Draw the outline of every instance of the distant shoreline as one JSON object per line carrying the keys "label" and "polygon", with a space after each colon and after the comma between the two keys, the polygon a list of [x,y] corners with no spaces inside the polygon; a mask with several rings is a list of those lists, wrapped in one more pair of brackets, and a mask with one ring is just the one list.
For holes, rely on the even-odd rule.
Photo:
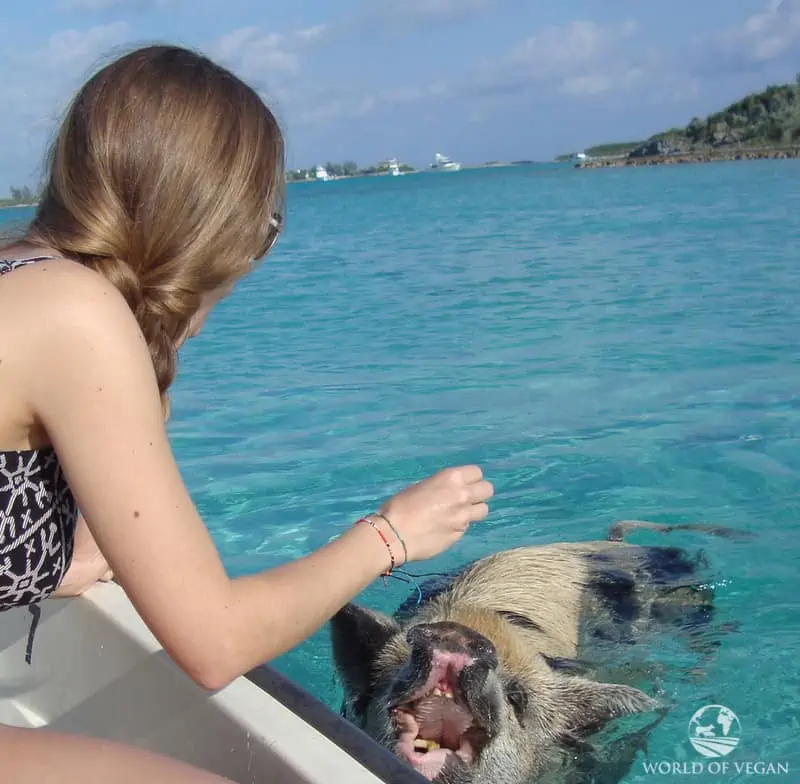
{"label": "distant shoreline", "polygon": [[0,210],[4,210],[26,208],[34,207],[38,206],[38,202],[31,203],[7,204],[0,204]]}
{"label": "distant shoreline", "polygon": [[790,148],[771,148],[755,149],[737,148],[671,153],[673,154],[629,157],[600,158],[581,161],[574,164],[574,168],[585,169],[627,167],[662,165],[672,165],[690,163],[703,163],[773,159],[800,159],[800,146]]}
{"label": "distant shoreline", "polygon": [[[550,163],[550,161],[521,160],[509,162],[494,161],[480,164],[463,164],[456,170],[427,169],[414,169],[401,172],[400,176],[407,176],[423,174],[451,174],[460,171],[466,171],[493,168],[501,168],[525,166],[537,163]],[[325,181],[337,181],[344,180],[393,177],[389,170],[384,171],[343,175],[329,175]],[[310,183],[321,181],[313,177],[308,178],[287,179],[287,184]]]}
{"label": "distant shoreline", "polygon": [[[525,166],[540,163],[551,163],[549,161],[519,160],[510,162],[498,161],[493,161],[477,164],[461,164],[459,171],[466,171],[493,168],[505,168]],[[382,172],[359,173],[348,175],[329,176],[327,181],[331,181],[391,177],[390,172]],[[418,174],[433,174],[437,173],[446,174],[455,173],[455,171],[445,171],[434,169],[415,169],[403,172],[400,176],[406,176]],[[29,202],[31,203],[0,204],[0,211],[13,209],[34,208],[38,206],[38,202]],[[320,181],[314,178],[307,179],[287,179],[287,184],[313,183]]]}

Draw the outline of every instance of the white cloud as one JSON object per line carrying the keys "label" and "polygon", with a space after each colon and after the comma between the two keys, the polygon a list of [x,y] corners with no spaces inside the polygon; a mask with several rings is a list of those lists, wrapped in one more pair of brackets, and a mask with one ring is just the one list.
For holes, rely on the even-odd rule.
{"label": "white cloud", "polygon": [[507,57],[488,69],[484,75],[490,83],[510,79],[516,82],[543,84],[553,89],[573,96],[602,94],[616,87],[620,76],[630,68],[622,51],[622,44],[634,34],[636,27],[631,21],[615,26],[602,26],[590,21],[576,21],[562,27],[549,27],[525,40],[511,50]]}
{"label": "white cloud", "polygon": [[327,33],[327,25],[323,23],[307,28],[296,31],[294,36],[299,40],[310,42],[314,42],[319,40]]}
{"label": "white cloud", "polygon": [[729,65],[736,61],[754,64],[764,63],[787,56],[797,55],[800,48],[800,0],[768,0],[763,10],[750,16],[740,25],[726,29],[711,39],[711,54],[724,59]]}
{"label": "white cloud", "polygon": [[[0,101],[3,107],[3,135],[0,141],[0,150],[5,162],[0,161],[0,165],[11,170],[19,170],[19,160],[27,160],[33,167],[41,162],[48,138],[54,130],[61,114],[74,92],[100,62],[100,58],[125,41],[128,34],[128,24],[119,22],[89,28],[84,30],[68,29],[55,33],[38,48],[15,50],[7,45],[0,53],[0,71],[15,74],[14,81],[0,86]],[[29,170],[23,178],[32,180],[39,172]]]}
{"label": "white cloud", "polygon": [[329,35],[329,28],[325,23],[286,32],[266,32],[255,26],[240,28],[223,35],[208,47],[209,55],[230,69],[262,94],[279,117],[280,123],[301,124],[332,119],[334,112],[329,108],[336,89],[323,89],[318,78],[310,79],[304,70],[305,58]]}
{"label": "white cloud", "polygon": [[373,30],[390,33],[394,30],[412,25],[441,24],[454,23],[489,10],[503,0],[402,0],[402,2],[391,3],[384,0],[362,0],[350,22],[344,25],[354,24],[358,27],[364,25]]}
{"label": "white cloud", "polygon": [[561,89],[564,94],[576,97],[601,95],[602,94],[608,92],[614,88],[614,82],[609,75],[597,74],[594,75],[588,74],[586,75],[570,76],[565,78],[562,83]]}
{"label": "white cloud", "polygon": [[10,106],[4,106],[5,110],[23,114],[28,118],[51,116],[69,101],[72,92],[88,77],[90,70],[98,66],[102,56],[107,55],[127,39],[129,27],[124,21],[110,24],[95,26],[84,30],[70,29],[59,31],[50,36],[43,45],[35,49],[27,49],[16,52],[6,46],[0,64],[4,71],[19,74],[14,83],[18,87],[17,98]]}
{"label": "white cloud", "polygon": [[326,25],[320,24],[315,26],[294,31],[289,33],[263,32],[258,27],[246,27],[235,30],[223,36],[210,46],[210,55],[226,63],[244,78],[259,80],[270,78],[270,74],[277,73],[297,76],[300,71],[301,55],[306,48],[322,40],[327,31]]}
{"label": "white cloud", "polygon": [[246,27],[231,32],[225,35],[212,45],[210,55],[232,65],[244,76],[262,75],[277,72],[296,74],[299,68],[299,59],[297,54],[283,35],[276,33],[261,33],[257,27]]}
{"label": "white cloud", "polygon": [[[271,99],[276,100],[292,125],[319,125],[343,119],[358,118],[399,105],[452,100],[463,104],[465,111],[482,114],[477,102],[491,100],[493,95],[515,93],[535,86],[564,94],[572,98],[605,94],[614,89],[631,89],[646,78],[648,61],[624,56],[619,53],[634,36],[636,29],[633,23],[605,26],[589,21],[577,21],[563,27],[550,27],[522,41],[504,56],[476,66],[469,74],[456,77],[434,74],[423,84],[402,84],[373,87],[361,79],[333,85],[323,78],[310,81],[304,68],[306,57],[321,40],[343,41],[337,34],[345,31],[340,23],[332,27],[321,25],[291,32],[265,32],[256,27],[241,28],[225,35],[212,45],[210,52],[256,87],[266,86]],[[460,16],[484,10],[502,0],[410,0],[391,7],[373,0],[366,10],[390,20],[453,20]]]}
{"label": "white cloud", "polygon": [[[413,84],[381,85],[380,89],[365,87],[363,83],[349,85],[306,82],[302,79],[298,43],[302,35],[261,34],[254,29],[236,31],[218,42],[217,51],[232,59],[243,76],[279,70],[290,72],[297,80],[274,91],[285,106],[292,125],[320,125],[344,119],[358,118],[400,105],[452,101],[454,106],[460,105],[473,121],[481,120],[490,106],[533,88],[574,99],[600,96],[615,91],[631,90],[645,83],[657,68],[657,53],[638,54],[630,52],[631,42],[636,43],[636,25],[631,22],[606,26],[590,21],[577,21],[562,27],[548,27],[516,44],[503,56],[477,64],[464,76],[446,78],[433,73],[425,83]],[[402,13],[424,13],[445,15],[465,5],[451,0],[414,0]],[[495,0],[467,0],[473,11]]]}
{"label": "white cloud", "polygon": [[420,21],[450,21],[457,20],[476,13],[487,10],[496,3],[496,0],[405,0],[405,2],[382,7],[391,8],[391,15],[401,14]]}
{"label": "white cloud", "polygon": [[346,119],[355,119],[362,118],[388,108],[423,102],[429,100],[440,100],[450,94],[451,87],[443,82],[437,81],[423,86],[401,85],[394,87],[383,85],[380,90],[364,89],[354,85],[349,87],[311,86],[292,95],[290,110],[292,123],[299,125],[318,125]]}
{"label": "white cloud", "polygon": [[143,10],[151,8],[169,6],[177,0],[61,0],[60,6],[67,10],[75,11],[96,12],[103,12],[113,10]]}
{"label": "white cloud", "polygon": [[70,78],[78,75],[79,71],[86,69],[93,65],[99,57],[111,48],[120,44],[127,38],[128,26],[124,21],[111,24],[93,27],[87,30],[68,29],[55,33],[50,37],[44,50],[39,53],[40,61],[46,68],[64,77]]}
{"label": "white cloud", "polygon": [[470,97],[470,101],[481,100],[494,102],[535,88],[543,93],[560,94],[573,98],[598,96],[612,92],[630,90],[645,80],[658,53],[654,50],[644,53],[636,53],[636,26],[633,22],[604,26],[591,21],[578,20],[563,26],[550,26],[514,45],[506,54],[480,63],[453,87],[453,92]]}

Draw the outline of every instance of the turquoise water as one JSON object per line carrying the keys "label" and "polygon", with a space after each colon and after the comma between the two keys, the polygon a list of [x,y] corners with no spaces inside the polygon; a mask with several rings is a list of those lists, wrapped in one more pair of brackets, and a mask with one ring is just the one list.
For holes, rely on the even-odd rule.
{"label": "turquoise water", "polygon": [[[269,567],[317,548],[402,486],[450,464],[478,462],[497,489],[490,516],[447,553],[413,568],[439,571],[512,545],[604,536],[609,523],[622,518],[719,523],[757,534],[747,543],[676,534],[676,543],[702,546],[713,565],[721,619],[738,623],[699,683],[682,676],[683,657],[666,645],[654,654],[674,667],[659,683],[677,704],[625,781],[750,781],[733,765],[755,760],[791,766],[781,780],[799,781],[800,629],[798,563],[800,492],[800,263],[800,164],[770,161],[622,170],[578,171],[566,166],[544,166],[296,185],[289,188],[288,228],[272,259],[211,315],[204,333],[183,351],[171,432],[182,471],[230,570],[237,575]],[[691,714],[708,703],[722,703],[736,712],[742,726],[740,746],[727,758],[731,771],[721,776],[647,773],[641,762],[702,761],[686,740]],[[340,695],[333,681],[325,629],[275,663],[279,669],[336,708]],[[389,611],[406,596],[407,585],[378,581],[358,600]]]}

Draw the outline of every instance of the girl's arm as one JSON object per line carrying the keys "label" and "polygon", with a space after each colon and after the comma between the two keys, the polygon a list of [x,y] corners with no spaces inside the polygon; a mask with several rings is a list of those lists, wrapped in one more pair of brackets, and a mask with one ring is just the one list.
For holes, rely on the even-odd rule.
{"label": "girl's arm", "polygon": [[[187,491],[170,448],[149,352],[134,316],[117,290],[96,273],[70,261],[40,262],[18,275],[19,300],[24,313],[37,298],[37,318],[28,320],[25,352],[27,391],[32,410],[48,434],[89,527],[115,577],[162,646],[189,675],[206,688],[217,689],[257,665],[278,656],[308,637],[390,565],[386,544],[371,526],[360,524],[311,554],[268,571],[231,580],[227,575],[214,544]],[[386,507],[405,536],[411,560],[440,552],[461,537],[471,522],[485,517],[492,488],[475,466],[445,471],[395,496],[396,505]],[[403,550],[388,528],[383,529],[400,564]]]}

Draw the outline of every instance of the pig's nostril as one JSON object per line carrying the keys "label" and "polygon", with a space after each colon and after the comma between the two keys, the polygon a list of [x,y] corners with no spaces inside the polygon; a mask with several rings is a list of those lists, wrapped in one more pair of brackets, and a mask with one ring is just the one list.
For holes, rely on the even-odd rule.
{"label": "pig's nostril", "polygon": [[478,643],[475,647],[476,654],[481,657],[485,657],[489,655],[493,652],[493,647],[485,643]]}
{"label": "pig's nostril", "polygon": [[475,645],[474,650],[475,657],[485,662],[491,666],[495,665],[497,661],[497,654],[495,646],[489,640],[484,640]]}

